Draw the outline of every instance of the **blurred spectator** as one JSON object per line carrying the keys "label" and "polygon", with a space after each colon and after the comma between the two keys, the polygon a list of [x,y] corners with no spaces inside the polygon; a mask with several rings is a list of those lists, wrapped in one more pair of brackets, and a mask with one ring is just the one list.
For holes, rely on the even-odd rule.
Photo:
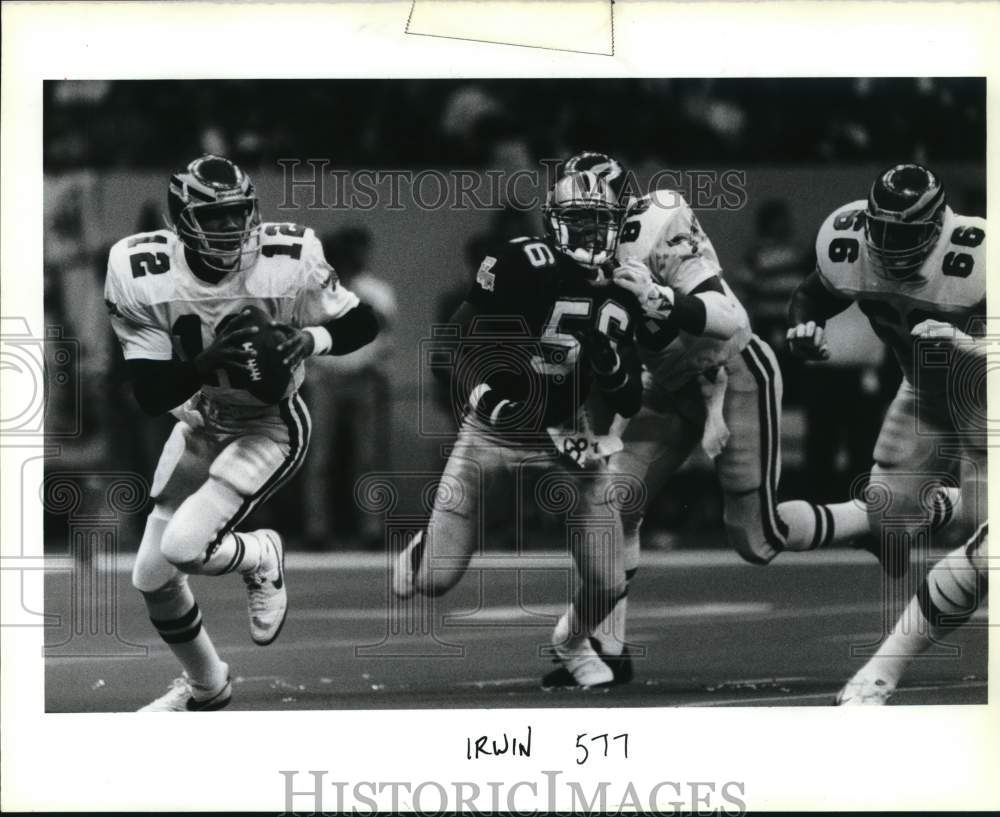
{"label": "blurred spectator", "polygon": [[744,263],[730,278],[730,282],[748,311],[754,332],[768,343],[776,353],[784,376],[785,389],[784,402],[788,404],[799,402],[798,388],[802,366],[801,361],[788,353],[785,342],[787,304],[796,288],[815,266],[813,251],[793,241],[794,225],[789,203],[782,199],[773,199],[762,203],[756,214],[756,241],[746,253]]}
{"label": "blurred spectator", "polygon": [[[599,79],[514,79],[389,81],[351,80],[293,82],[248,80],[45,82],[43,127],[46,170],[68,167],[111,167],[170,166],[202,149],[224,149],[251,167],[283,157],[330,156],[343,168],[377,162],[384,168],[485,163],[503,142],[518,142],[517,151],[537,156],[561,156],[586,146],[613,145],[633,165],[647,161],[690,162],[858,161],[895,162],[904,157],[931,162],[979,159],[985,152],[985,78],[953,78],[836,78],[619,80]],[[627,127],[608,111],[628,113]],[[406,122],[406,138],[397,138],[399,122]],[[331,127],[331,119],[350,123],[351,127]],[[269,117],[261,112],[282,110],[282,117]]]}
{"label": "blurred spectator", "polygon": [[312,440],[301,478],[307,544],[313,548],[330,547],[335,539],[342,544],[345,534],[354,533],[367,545],[382,544],[382,521],[373,515],[359,512],[353,494],[357,481],[369,472],[389,469],[391,392],[387,366],[392,350],[391,329],[397,314],[396,296],[391,286],[368,271],[372,244],[369,230],[350,226],[327,235],[322,240],[326,259],[333,265],[341,282],[374,310],[380,321],[380,334],[374,342],[349,355],[312,358],[307,363],[306,385],[313,422]]}

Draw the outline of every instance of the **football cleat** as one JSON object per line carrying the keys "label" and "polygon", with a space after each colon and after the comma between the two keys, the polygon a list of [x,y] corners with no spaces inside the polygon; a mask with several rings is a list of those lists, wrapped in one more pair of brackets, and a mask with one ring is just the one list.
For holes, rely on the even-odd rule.
{"label": "football cleat", "polygon": [[392,591],[400,599],[408,598],[415,593],[415,579],[425,548],[425,531],[421,530],[413,536],[409,543],[401,551],[396,558],[392,573]]}
{"label": "football cleat", "polygon": [[[601,654],[599,650],[599,643],[591,637],[591,645],[600,658],[612,671],[614,685],[623,685],[631,682],[634,677],[634,671],[632,658],[629,648],[625,646],[622,655],[609,655]],[[574,687],[579,685],[569,670],[556,659],[558,666],[543,677],[541,684],[543,688]]]}
{"label": "football cleat", "polygon": [[851,678],[835,697],[834,706],[857,706],[861,705],[878,706],[886,705],[895,689],[880,677],[868,674],[863,669]]}
{"label": "football cleat", "polygon": [[583,688],[590,688],[610,685],[614,683],[614,674],[611,668],[598,654],[589,638],[578,638],[560,641],[553,640],[552,645],[557,659],[572,678],[575,686]]}
{"label": "football cleat", "polygon": [[223,709],[230,703],[232,696],[232,687],[231,680],[227,677],[225,684],[216,692],[208,697],[199,699],[195,697],[192,685],[186,673],[175,679],[170,689],[165,694],[138,710],[142,712],[195,711],[213,711]]}
{"label": "football cleat", "polygon": [[248,607],[252,639],[257,644],[263,646],[272,643],[280,633],[286,617],[288,601],[284,578],[284,552],[281,538],[274,530],[260,530],[255,533],[264,542],[264,552],[261,565],[257,570],[244,574],[243,579],[248,591]]}

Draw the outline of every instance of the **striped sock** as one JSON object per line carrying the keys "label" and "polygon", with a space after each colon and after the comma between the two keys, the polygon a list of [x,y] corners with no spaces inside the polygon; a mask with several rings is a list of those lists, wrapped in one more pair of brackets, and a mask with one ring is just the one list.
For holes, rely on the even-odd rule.
{"label": "striped sock", "polygon": [[199,573],[210,575],[221,575],[234,572],[246,573],[259,569],[265,554],[264,544],[259,536],[254,532],[226,533],[213,548],[211,545],[199,565]]}
{"label": "striped sock", "polygon": [[790,551],[805,551],[819,549],[835,544],[841,544],[869,533],[869,524],[866,509],[858,503],[852,501],[833,504],[816,504],[800,500],[793,500],[779,504],[778,513],[790,529],[785,548]]}
{"label": "striped sock", "polygon": [[157,591],[142,593],[153,626],[187,673],[196,698],[213,696],[227,680],[229,672],[228,665],[221,660],[203,624],[200,610],[186,581],[175,582]]}

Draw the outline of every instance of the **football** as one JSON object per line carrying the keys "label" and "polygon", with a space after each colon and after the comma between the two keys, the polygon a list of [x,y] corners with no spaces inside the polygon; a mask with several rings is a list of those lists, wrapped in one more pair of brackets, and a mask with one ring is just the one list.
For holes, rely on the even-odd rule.
{"label": "football", "polygon": [[282,356],[277,349],[284,336],[270,326],[272,318],[258,307],[247,306],[220,322],[217,332],[227,331],[252,326],[258,327],[259,331],[254,337],[244,341],[243,347],[253,354],[248,363],[249,371],[234,368],[226,370],[230,383],[235,388],[246,390],[256,398],[268,404],[275,404],[283,397],[291,377],[291,371],[282,361]]}

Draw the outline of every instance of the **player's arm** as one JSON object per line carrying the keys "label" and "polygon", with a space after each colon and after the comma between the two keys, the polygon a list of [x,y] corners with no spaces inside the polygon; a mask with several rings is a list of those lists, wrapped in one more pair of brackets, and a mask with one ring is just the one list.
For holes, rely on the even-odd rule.
{"label": "player's arm", "polygon": [[788,308],[788,321],[790,325],[786,335],[790,350],[798,356],[808,359],[829,359],[829,351],[824,339],[824,330],[827,320],[845,310],[853,303],[853,299],[838,293],[827,286],[821,272],[817,269],[801,283],[791,297]]}
{"label": "player's arm", "polygon": [[714,274],[705,277],[686,294],[667,285],[657,283],[648,267],[636,259],[627,259],[614,273],[614,281],[635,294],[646,314],[661,324],[661,331],[675,336],[679,330],[695,335],[727,340],[743,326],[744,313],[734,296],[726,291],[719,276]]}
{"label": "player's arm", "polygon": [[645,263],[637,258],[628,258],[612,273],[616,283],[633,292],[648,315],[655,320],[666,321],[666,331],[684,331],[691,334],[727,340],[742,328],[746,319],[744,311],[734,295],[722,285],[720,267],[713,247],[690,207],[678,193],[665,193],[653,199],[652,208],[661,208],[665,218],[658,228],[660,232]]}
{"label": "player's arm", "polygon": [[134,395],[141,409],[150,416],[159,416],[182,404],[205,384],[213,379],[217,370],[245,368],[251,353],[243,348],[242,344],[258,331],[258,327],[246,327],[222,333],[192,361],[182,361],[177,359],[165,360],[136,357],[126,361],[128,378],[132,381]]}
{"label": "player's arm", "polygon": [[[517,310],[510,307],[525,290],[517,285],[523,282],[519,273],[519,262],[524,263],[519,254],[525,252],[521,246],[507,243],[496,255],[486,256],[464,301],[447,322],[458,327],[459,345],[474,332],[474,325],[479,318],[511,314]],[[507,420],[517,414],[520,407],[517,399],[504,391],[494,379],[486,376],[480,382],[468,384],[468,392],[456,395],[458,399],[467,404],[481,422],[498,427],[504,426]],[[454,366],[436,359],[431,361],[431,370],[435,378],[452,393]],[[457,354],[449,356],[456,363],[462,355]]]}
{"label": "player's arm", "polygon": [[285,354],[284,363],[292,369],[306,357],[327,354],[337,356],[348,354],[366,346],[379,335],[379,320],[372,307],[365,303],[359,302],[342,315],[327,322],[300,328],[278,322],[273,323],[274,327],[285,333],[286,339],[278,346],[278,350]]}
{"label": "player's arm", "polygon": [[611,409],[624,418],[632,417],[640,410],[642,399],[641,364],[631,343],[621,342],[616,349],[607,335],[596,330],[575,334],[593,373],[595,383]]}
{"label": "player's arm", "polygon": [[285,355],[283,362],[292,370],[306,357],[324,355],[346,355],[371,343],[379,334],[379,320],[374,310],[341,284],[332,266],[325,260],[320,242],[312,230],[306,230],[303,242],[301,276],[301,289],[296,298],[292,319],[289,323],[273,321],[271,327],[286,336],[277,349]]}
{"label": "player's arm", "polygon": [[121,241],[110,252],[104,294],[111,325],[121,346],[128,376],[132,380],[134,394],[141,409],[150,416],[158,416],[183,403],[193,394],[220,368],[244,366],[249,355],[239,344],[252,333],[246,329],[221,334],[192,361],[180,361],[175,354],[171,335],[152,315],[135,289],[135,279],[123,254],[127,245]]}

